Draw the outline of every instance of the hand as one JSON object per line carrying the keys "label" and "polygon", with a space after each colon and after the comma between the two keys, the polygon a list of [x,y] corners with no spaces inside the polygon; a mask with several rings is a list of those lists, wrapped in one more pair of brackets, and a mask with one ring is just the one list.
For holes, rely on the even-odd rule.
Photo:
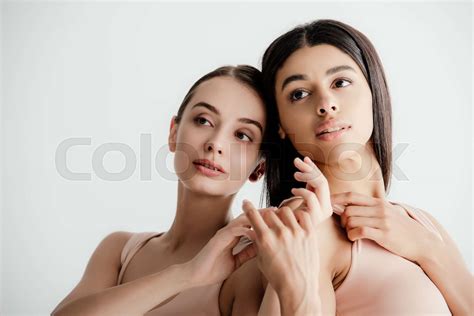
{"label": "hand", "polygon": [[[309,157],[305,157],[304,160],[297,158],[293,161],[295,166],[300,172],[295,172],[294,176],[297,181],[306,182],[306,189],[312,192],[316,195],[317,199],[312,199],[312,205],[308,209],[315,225],[323,221],[331,216],[333,212],[328,181],[316,165]],[[292,193],[300,195],[303,191],[300,189],[292,189]]]}
{"label": "hand", "polygon": [[[320,265],[317,238],[309,212],[301,210],[294,211],[285,206],[276,211],[269,210],[257,211],[250,201],[244,201],[243,208],[254,230],[250,235],[257,248],[257,260],[259,268],[280,298],[283,314],[293,314],[304,306],[305,310],[310,306],[320,306],[320,299],[318,295],[319,279],[319,269]],[[308,191],[313,196],[315,195]]]}
{"label": "hand", "polygon": [[424,252],[431,250],[427,245],[436,236],[430,231],[408,215],[406,211],[400,206],[394,205],[382,198],[376,198],[352,192],[346,192],[331,196],[332,203],[340,205],[345,208],[341,216],[341,224],[346,230],[348,238],[352,241],[364,238],[370,239],[393,253],[419,264],[422,259],[426,257]]}
{"label": "hand", "polygon": [[225,280],[235,270],[247,261],[256,255],[255,250],[250,246],[234,256],[231,251],[237,244],[242,236],[246,236],[250,239],[249,232],[251,232],[250,223],[245,215],[242,214],[230,222],[224,227],[219,230],[215,234],[198,254],[190,261],[186,263],[192,277],[192,282],[194,286],[199,286],[215,284]]}

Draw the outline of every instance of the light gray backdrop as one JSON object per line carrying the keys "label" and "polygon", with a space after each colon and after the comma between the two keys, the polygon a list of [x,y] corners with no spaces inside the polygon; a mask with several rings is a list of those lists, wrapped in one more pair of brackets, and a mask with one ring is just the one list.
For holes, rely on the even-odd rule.
{"label": "light gray backdrop", "polygon": [[[366,34],[377,48],[385,67],[393,99],[395,163],[396,167],[389,198],[417,206],[430,212],[443,224],[457,244],[472,272],[472,4],[426,3],[315,3],[207,4],[114,3],[5,2],[2,8],[2,139],[1,290],[0,315],[27,315],[48,314],[79,280],[90,256],[100,240],[111,231],[162,231],[168,228],[174,215],[176,183],[166,145],[169,122],[189,87],[201,75],[221,65],[248,63],[260,67],[261,54],[271,41],[297,24],[320,18],[333,18],[351,24]],[[234,214],[240,213],[239,206],[244,197],[258,203],[262,183],[246,185],[236,200]],[[56,161],[56,155],[67,140],[80,145],[69,148],[65,167]],[[77,173],[90,180],[73,180],[64,174],[65,169]],[[103,175],[105,171],[119,173],[117,181]]]}

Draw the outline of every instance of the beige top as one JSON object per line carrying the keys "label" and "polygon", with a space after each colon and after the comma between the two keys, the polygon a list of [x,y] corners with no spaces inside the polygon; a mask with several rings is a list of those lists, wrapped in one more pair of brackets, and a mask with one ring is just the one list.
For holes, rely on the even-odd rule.
{"label": "beige top", "polygon": [[[451,315],[447,304],[439,290],[418,265],[404,258],[394,254],[369,239],[360,239],[352,243],[352,256],[350,269],[342,284],[335,290],[337,315],[362,315],[366,316],[379,315]],[[219,315],[218,298],[221,284],[190,289],[180,293],[168,303],[145,314],[146,316],[169,315]],[[149,239],[161,235],[157,233],[137,233],[132,236],[125,246],[122,253],[122,265],[117,284],[121,283],[124,271],[134,255]],[[431,221],[420,210],[405,204],[391,202],[403,207],[412,218],[441,238],[441,236]],[[252,242],[243,238],[233,251],[234,254],[240,251]],[[338,210],[334,210],[337,215]]]}
{"label": "beige top", "polygon": [[[164,305],[155,308],[144,315],[148,316],[177,315],[197,315],[195,316],[213,315],[220,316],[218,301],[219,292],[222,283],[213,285],[193,288],[181,292],[171,300]],[[150,239],[161,235],[163,233],[147,232],[133,234],[124,247],[121,257],[122,264],[117,283],[117,286],[121,284],[126,268],[134,256]]]}
{"label": "beige top", "polygon": [[[352,243],[352,257],[350,269],[345,279],[335,292],[337,313],[341,315],[421,315],[451,315],[450,311],[446,302],[440,291],[420,267],[416,264],[387,250],[370,239],[360,239]],[[412,218],[442,239],[434,224],[419,209],[400,203],[394,203],[403,207]]]}

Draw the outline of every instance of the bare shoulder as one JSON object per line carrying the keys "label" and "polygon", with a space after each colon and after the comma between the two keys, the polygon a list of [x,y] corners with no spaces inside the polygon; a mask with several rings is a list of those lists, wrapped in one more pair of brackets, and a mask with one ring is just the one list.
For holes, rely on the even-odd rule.
{"label": "bare shoulder", "polygon": [[418,208],[419,211],[428,218],[435,227],[440,234],[444,242],[445,246],[447,246],[449,250],[456,252],[459,252],[455,243],[447,231],[439,222],[433,215],[426,211]]}
{"label": "bare shoulder", "polygon": [[431,221],[435,227],[440,233],[444,231],[446,231],[445,230],[435,217],[431,214],[425,210],[418,208],[417,209]]}
{"label": "bare shoulder", "polygon": [[[437,230],[441,236],[442,240],[438,238],[432,238],[430,243],[428,247],[433,250],[428,253],[432,254],[434,253],[443,254],[442,257],[450,259],[458,263],[460,267],[462,266],[466,271],[470,271],[469,270],[462,254],[454,241],[446,230],[438,221],[435,217],[428,212],[422,209],[417,208],[422,214],[430,220],[433,225]],[[428,262],[437,262],[440,257],[442,256],[438,256],[426,258]]]}
{"label": "bare shoulder", "polygon": [[232,273],[230,277],[223,282],[219,296],[219,307],[222,315],[240,315],[257,314],[264,292],[264,288],[262,280],[262,276],[257,264],[256,257],[247,262],[238,269]]}
{"label": "bare shoulder", "polygon": [[118,231],[109,234],[102,239],[92,254],[90,258],[80,281],[72,290],[58,305],[53,312],[53,313],[67,303],[92,293],[96,291],[112,287],[116,285],[118,276],[121,266],[121,254],[124,246],[133,234],[134,233],[123,231]]}
{"label": "bare shoulder", "polygon": [[93,253],[89,261],[84,274],[83,278],[89,276],[87,272],[91,269],[105,263],[107,264],[109,268],[113,268],[115,270],[119,270],[121,266],[121,257],[122,251],[125,245],[128,241],[133,235],[133,233],[124,231],[116,231],[118,232],[113,232],[107,235],[101,240],[96,248]]}

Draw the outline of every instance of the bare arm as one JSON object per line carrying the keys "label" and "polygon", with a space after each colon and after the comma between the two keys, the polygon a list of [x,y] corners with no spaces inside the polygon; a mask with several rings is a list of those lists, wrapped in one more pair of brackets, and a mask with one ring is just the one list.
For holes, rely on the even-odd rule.
{"label": "bare arm", "polygon": [[53,310],[52,315],[115,315],[119,314],[136,315],[142,315],[171,296],[190,286],[188,275],[189,270],[186,265],[175,265],[157,273],[144,277],[122,285],[116,286],[120,265],[120,255],[124,245],[131,235],[125,232],[117,232],[109,235],[99,244],[90,259],[81,281],[61,303]]}
{"label": "bare arm", "polygon": [[232,272],[249,258],[246,253],[232,255],[232,249],[237,243],[240,237],[248,231],[248,219],[244,216],[239,216],[217,232],[198,254],[192,259],[186,263],[173,265],[161,271],[118,286],[116,284],[121,265],[120,257],[123,247],[131,234],[122,232],[114,233],[106,237],[99,245],[93,254],[90,260],[83,277],[72,293],[67,296],[51,314],[55,315],[115,315],[119,314],[134,315],[142,315],[160,304],[170,297],[186,289],[194,287],[220,283],[229,276]]}
{"label": "bare arm", "polygon": [[463,260],[462,256],[454,242],[444,228],[438,223],[434,217],[427,212],[423,212],[433,223],[441,234],[443,241],[437,239],[432,241],[433,249],[429,252],[430,256],[420,261],[420,266],[439,289],[446,301],[453,315],[474,315],[474,279]]}

